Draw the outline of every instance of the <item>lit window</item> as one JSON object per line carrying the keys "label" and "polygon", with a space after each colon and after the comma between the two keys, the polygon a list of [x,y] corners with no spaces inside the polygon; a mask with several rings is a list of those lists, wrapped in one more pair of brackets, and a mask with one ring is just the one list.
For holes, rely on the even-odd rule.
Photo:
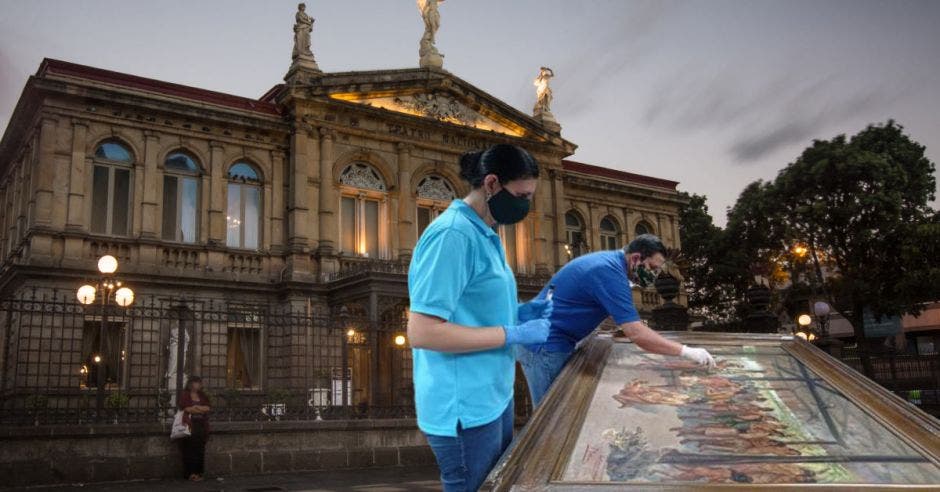
{"label": "lit window", "polygon": [[130,235],[132,175],[133,156],[129,149],[121,143],[114,141],[102,142],[96,149],[92,173],[91,219],[90,228],[92,233],[120,236]]}
{"label": "lit window", "polygon": [[261,211],[261,190],[259,174],[253,167],[245,163],[236,163],[230,169],[228,175],[229,182],[227,192],[228,197],[226,221],[227,230],[226,239],[226,245],[233,248],[250,249],[258,249]]}
{"label": "lit window", "polygon": [[243,389],[259,388],[261,379],[262,316],[260,311],[248,309],[231,309],[228,315],[228,321],[226,367],[226,383],[228,388]]}
{"label": "lit window", "polygon": [[81,379],[80,386],[84,388],[98,388],[98,371],[104,371],[105,389],[111,389],[120,388],[125,360],[124,339],[124,323],[107,323],[104,332],[104,339],[101,338],[101,320],[89,320],[84,322],[82,330],[82,364],[80,370]]}
{"label": "lit window", "polygon": [[199,191],[199,167],[189,155],[180,152],[176,152],[169,155],[165,162],[165,169],[163,199],[163,223],[162,233],[163,239],[194,244],[197,240],[198,207]]}
{"label": "lit window", "polygon": [[340,248],[342,254],[375,258],[386,256],[384,248],[387,225],[385,219],[386,184],[377,171],[369,165],[354,162],[341,173],[340,180],[342,192],[340,207]]}

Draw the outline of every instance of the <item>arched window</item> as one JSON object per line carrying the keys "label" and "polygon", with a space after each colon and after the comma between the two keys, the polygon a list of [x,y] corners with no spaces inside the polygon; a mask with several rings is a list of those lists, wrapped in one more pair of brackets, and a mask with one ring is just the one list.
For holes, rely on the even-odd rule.
{"label": "arched window", "polygon": [[635,236],[646,234],[653,234],[653,229],[651,225],[644,221],[636,223],[635,230]]}
{"label": "arched window", "polygon": [[456,193],[452,185],[444,178],[434,175],[429,175],[420,181],[417,188],[417,233],[419,238],[427,227],[439,214],[449,206],[450,202],[456,198]]}
{"label": "arched window", "polygon": [[565,214],[566,236],[566,250],[570,258],[577,257],[587,252],[587,245],[585,239],[585,233],[584,223],[578,213],[574,211],[570,211]]}
{"label": "arched window", "polygon": [[380,174],[372,167],[364,163],[353,163],[346,167],[340,175],[339,179],[341,186],[340,245],[341,253],[373,258],[381,258],[386,256],[387,231],[386,210],[387,186]]}
{"label": "arched window", "polygon": [[258,249],[260,242],[261,194],[261,182],[259,173],[252,165],[242,162],[238,162],[230,167],[228,174],[228,184],[227,193],[228,197],[226,221],[227,226],[226,243],[228,247],[246,249]]}
{"label": "arched window", "polygon": [[619,225],[613,217],[607,216],[602,219],[599,224],[600,234],[601,248],[605,250],[615,250],[621,248],[621,235]]}
{"label": "arched window", "polygon": [[133,154],[128,147],[119,141],[109,140],[99,144],[95,150],[93,162],[90,229],[92,233],[125,236],[130,234],[131,211],[132,169],[134,162]]}
{"label": "arched window", "polygon": [[167,156],[164,165],[165,170],[163,188],[163,209],[162,236],[165,240],[189,243],[195,243],[197,239],[197,231],[199,204],[199,180],[200,168],[191,156],[183,152],[173,152]]}

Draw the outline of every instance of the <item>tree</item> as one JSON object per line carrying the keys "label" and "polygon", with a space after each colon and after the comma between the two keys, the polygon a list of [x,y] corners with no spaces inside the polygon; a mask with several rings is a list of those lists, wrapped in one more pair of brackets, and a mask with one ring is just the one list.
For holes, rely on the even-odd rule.
{"label": "tree", "polygon": [[704,196],[682,193],[687,203],[679,210],[679,234],[686,266],[683,272],[690,310],[694,315],[702,317],[711,322],[723,321],[731,318],[734,312],[735,298],[733,288],[729,288],[724,273],[727,269],[720,250],[723,240],[723,231],[713,223]]}
{"label": "tree", "polygon": [[913,236],[936,240],[936,231],[929,218],[934,214],[927,203],[934,198],[936,183],[933,175],[935,167],[924,155],[924,147],[911,140],[893,120],[885,124],[869,126],[849,140],[842,134],[830,140],[817,140],[777,175],[771,198],[779,204],[779,222],[785,240],[802,242],[832,261],[839,273],[826,283],[837,309],[850,320],[859,344],[859,353],[865,373],[871,378],[873,371],[868,356],[869,348],[862,321],[866,307],[876,316],[917,313],[930,293],[922,288],[919,274],[899,282],[898,273],[911,274],[911,264],[921,265],[922,247],[911,240]]}

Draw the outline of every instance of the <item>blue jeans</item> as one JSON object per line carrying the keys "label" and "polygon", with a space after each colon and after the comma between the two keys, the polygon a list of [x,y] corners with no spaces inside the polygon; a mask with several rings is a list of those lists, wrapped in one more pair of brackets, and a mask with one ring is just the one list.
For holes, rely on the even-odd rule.
{"label": "blue jeans", "polygon": [[533,408],[537,407],[570,357],[571,352],[549,352],[542,347],[532,350],[519,344],[516,348],[516,357],[523,369],[533,404]]}
{"label": "blue jeans", "polygon": [[491,470],[513,438],[514,406],[511,401],[501,416],[492,422],[481,426],[465,429],[458,425],[456,437],[441,436],[425,434],[437,460],[444,492],[470,492],[478,490]]}

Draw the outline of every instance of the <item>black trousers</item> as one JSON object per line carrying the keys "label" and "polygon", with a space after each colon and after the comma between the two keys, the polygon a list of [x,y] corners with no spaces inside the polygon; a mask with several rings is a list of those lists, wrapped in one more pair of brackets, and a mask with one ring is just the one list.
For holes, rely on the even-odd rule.
{"label": "black trousers", "polygon": [[184,477],[188,478],[193,474],[197,474],[201,475],[204,473],[205,451],[207,437],[205,421],[193,419],[191,426],[191,436],[184,438],[178,440],[184,467]]}

